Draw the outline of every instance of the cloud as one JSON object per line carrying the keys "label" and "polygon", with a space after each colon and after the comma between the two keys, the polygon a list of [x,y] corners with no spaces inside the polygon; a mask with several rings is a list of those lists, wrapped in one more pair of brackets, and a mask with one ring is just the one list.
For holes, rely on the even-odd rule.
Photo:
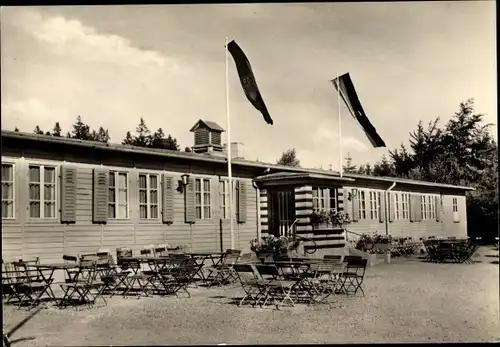
{"label": "cloud", "polygon": [[[339,147],[337,142],[339,137],[337,132],[331,130],[325,126],[319,126],[313,134],[312,141],[315,145],[319,145],[327,143],[331,144],[335,147]],[[367,152],[369,149],[369,147],[361,141],[354,137],[348,135],[342,134],[342,147],[345,151],[351,149],[360,152]],[[330,148],[332,147],[328,146]]]}
{"label": "cloud", "polygon": [[81,22],[77,20],[69,20],[61,16],[57,16],[45,18],[39,13],[32,11],[27,11],[21,14],[21,19],[18,23],[26,32],[34,37],[42,43],[47,44],[58,54],[70,56],[89,61],[119,64],[127,66],[140,67],[146,66],[155,67],[164,67],[167,63],[169,68],[174,69],[178,68],[175,63],[158,52],[151,50],[143,50],[133,46],[129,40],[118,35],[97,33],[94,28],[85,25]]}

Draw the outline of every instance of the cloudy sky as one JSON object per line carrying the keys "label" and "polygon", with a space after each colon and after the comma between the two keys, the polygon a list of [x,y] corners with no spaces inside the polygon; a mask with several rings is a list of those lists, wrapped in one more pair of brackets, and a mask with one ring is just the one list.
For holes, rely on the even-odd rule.
{"label": "cloudy sky", "polygon": [[[2,128],[31,132],[37,124],[43,129],[50,129],[57,120],[66,132],[79,114],[89,126],[110,128],[111,142],[121,142],[127,130],[133,130],[142,116],[151,130],[160,127],[177,138],[182,147],[192,145],[193,139],[189,129],[198,119],[213,120],[226,129],[225,56],[224,44],[226,36],[238,42],[250,60],[261,92],[275,123],[270,127],[245,98],[238,79],[233,61],[229,60],[230,100],[232,139],[244,143],[246,158],[274,162],[285,149],[295,147],[303,166],[338,169],[338,111],[337,96],[329,80],[342,73],[350,73],[366,113],[390,149],[406,141],[419,120],[427,122],[439,116],[445,122],[456,111],[460,102],[474,96],[477,111],[485,114],[487,122],[497,123],[495,4],[492,0],[479,2],[435,2],[212,5],[24,7],[4,7],[1,12],[2,32]],[[372,149],[364,134],[342,106],[343,154],[350,153],[355,164],[375,162],[388,148]]]}

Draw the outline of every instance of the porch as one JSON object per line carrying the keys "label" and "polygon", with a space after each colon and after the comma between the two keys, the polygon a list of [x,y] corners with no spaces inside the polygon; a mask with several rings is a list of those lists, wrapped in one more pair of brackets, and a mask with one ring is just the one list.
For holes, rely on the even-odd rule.
{"label": "porch", "polygon": [[291,173],[281,172],[256,177],[255,181],[260,190],[260,210],[262,235],[287,236],[287,237],[296,235],[307,239],[303,245],[303,251],[310,256],[321,258],[325,255],[343,255],[347,254],[344,229],[325,224],[313,224],[310,217],[313,211],[335,209],[340,212],[344,210],[344,185],[352,183],[354,179],[331,175],[308,173]]}

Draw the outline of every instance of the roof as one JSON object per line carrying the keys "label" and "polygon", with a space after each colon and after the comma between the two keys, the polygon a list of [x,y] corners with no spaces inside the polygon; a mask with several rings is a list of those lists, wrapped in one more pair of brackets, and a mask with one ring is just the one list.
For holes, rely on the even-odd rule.
{"label": "roof", "polygon": [[275,180],[286,179],[316,179],[333,180],[337,181],[352,182],[356,179],[344,177],[340,177],[340,175],[329,175],[316,173],[300,172],[301,173],[293,172],[278,172],[273,174],[262,175],[255,178],[255,181],[259,181],[262,182]]}
{"label": "roof", "polygon": [[190,132],[192,132],[196,130],[199,126],[203,124],[204,125],[211,130],[219,132],[225,132],[225,130],[220,126],[216,123],[211,121],[206,121],[199,119],[191,129]]}
{"label": "roof", "polygon": [[[185,152],[163,149],[137,147],[128,145],[114,144],[68,138],[34,134],[4,130],[1,131],[2,140],[7,138],[12,139],[27,140],[58,144],[63,144],[82,147],[83,148],[92,148],[107,151],[118,151],[124,153],[131,153],[189,160],[214,163],[227,164],[227,158],[219,155],[215,155]],[[337,179],[341,178],[337,171],[291,167],[275,164],[259,162],[241,159],[232,159],[232,164],[238,166],[260,168],[263,170],[270,169],[276,172],[266,175],[260,176],[255,179],[263,179],[267,176],[271,179],[277,179],[282,176],[288,174],[296,174],[288,177],[298,178],[303,177],[333,179]],[[475,188],[406,179],[389,177],[370,176],[361,174],[345,173],[342,178],[350,181],[357,178],[361,179],[386,182],[391,183],[395,182],[413,185],[448,188],[466,190],[475,190]]]}

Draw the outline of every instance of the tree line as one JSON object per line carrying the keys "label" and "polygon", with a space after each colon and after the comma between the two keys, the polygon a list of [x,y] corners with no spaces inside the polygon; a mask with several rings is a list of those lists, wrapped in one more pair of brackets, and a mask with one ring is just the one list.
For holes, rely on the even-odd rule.
{"label": "tree line", "polygon": [[[121,142],[124,145],[128,145],[140,147],[157,148],[180,151],[180,147],[177,142],[177,139],[170,134],[166,137],[164,130],[160,128],[153,132],[146,125],[145,120],[141,117],[138,125],[134,133],[127,131],[124,138]],[[91,127],[83,122],[82,117],[78,115],[75,122],[72,126],[72,130],[67,132],[65,137],[69,138],[107,143],[111,140],[108,129],[101,127],[97,129],[91,129]],[[34,134],[59,137],[63,137],[62,130],[60,122],[56,122],[52,130],[44,131],[37,125],[33,131]],[[184,152],[191,152],[190,147],[185,147]],[[19,132],[17,126],[14,131]]]}
{"label": "tree line", "polygon": [[[439,117],[425,125],[420,121],[415,130],[409,133],[409,147],[402,144],[397,148],[389,151],[389,156],[384,156],[373,165],[367,164],[357,166],[352,164],[352,158],[348,156],[343,167],[344,172],[378,176],[405,178],[440,183],[474,187],[475,191],[466,193],[468,233],[472,237],[480,236],[487,240],[491,240],[498,235],[498,145],[491,135],[490,128],[491,124],[483,124],[484,115],[475,112],[473,98],[461,103],[458,110],[444,126],[439,125],[440,121]],[[282,165],[299,166],[300,162],[296,155],[295,149],[289,149],[283,153],[277,163]]]}

